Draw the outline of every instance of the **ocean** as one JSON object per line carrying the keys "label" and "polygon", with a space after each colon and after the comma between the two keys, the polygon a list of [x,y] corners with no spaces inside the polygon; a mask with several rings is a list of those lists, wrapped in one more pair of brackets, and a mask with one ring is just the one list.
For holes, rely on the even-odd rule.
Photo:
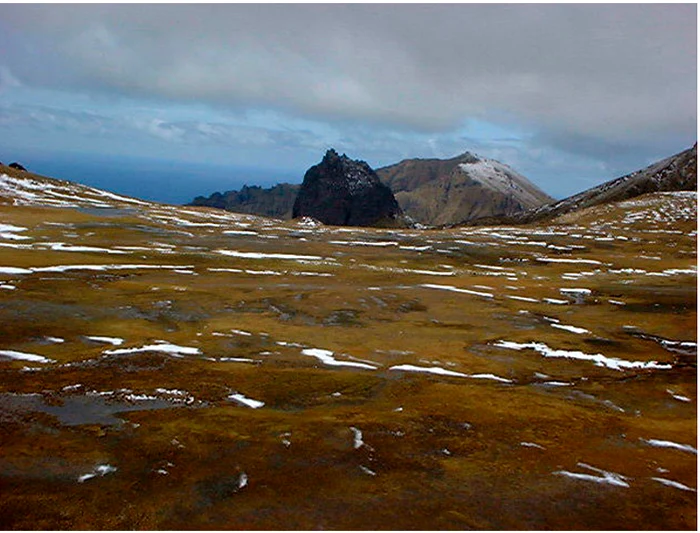
{"label": "ocean", "polygon": [[[71,181],[125,195],[148,200],[172,204],[183,204],[191,202],[196,196],[208,196],[213,193],[240,189],[244,184],[268,187],[282,182],[301,183],[304,172],[252,168],[241,166],[231,166],[200,163],[195,164],[183,162],[144,158],[56,154],[38,154],[34,153],[15,159],[30,171],[47,176]],[[13,161],[6,160],[5,165]]]}

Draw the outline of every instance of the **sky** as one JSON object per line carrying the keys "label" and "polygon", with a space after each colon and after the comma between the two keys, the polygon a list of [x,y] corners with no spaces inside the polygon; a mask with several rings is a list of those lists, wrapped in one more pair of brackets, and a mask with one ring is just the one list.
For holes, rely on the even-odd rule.
{"label": "sky", "polygon": [[148,4],[0,4],[0,162],[19,161],[31,170],[156,200],[184,203],[195,195],[239,188],[243,183],[271,185],[279,181],[301,182],[305,170],[318,162],[330,146],[376,168],[414,157],[448,158],[467,151],[504,162],[559,199],[638,169],[692,146],[697,136],[697,8],[695,4]]}

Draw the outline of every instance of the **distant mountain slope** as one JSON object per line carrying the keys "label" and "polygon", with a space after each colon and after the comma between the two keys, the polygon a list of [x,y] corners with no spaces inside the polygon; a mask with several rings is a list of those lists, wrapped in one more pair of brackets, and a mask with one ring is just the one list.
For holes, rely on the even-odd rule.
{"label": "distant mountain slope", "polygon": [[109,192],[68,181],[42,176],[10,166],[0,165],[0,204],[58,207],[87,208],[109,208],[118,205],[123,207],[136,206],[147,206],[153,203]]}
{"label": "distant mountain slope", "polygon": [[452,159],[409,159],[393,165],[381,168],[376,171],[382,181],[391,188],[404,212],[417,222],[430,225],[446,225],[487,216],[510,215],[540,206],[554,200],[526,178],[503,163],[467,152]]}
{"label": "distant mountain slope", "polygon": [[233,190],[222,193],[216,192],[208,197],[198,196],[188,205],[214,207],[234,212],[252,214],[274,218],[290,219],[292,210],[300,185],[283,183],[269,188],[263,188],[259,186],[243,186],[240,191]]}
{"label": "distant mountain slope", "polygon": [[531,222],[539,220],[553,218],[574,211],[597,205],[631,199],[646,193],[654,192],[691,191],[697,190],[697,143],[689,149],[655,163],[646,168],[607,182],[565,199],[530,211],[514,217],[516,222]]}

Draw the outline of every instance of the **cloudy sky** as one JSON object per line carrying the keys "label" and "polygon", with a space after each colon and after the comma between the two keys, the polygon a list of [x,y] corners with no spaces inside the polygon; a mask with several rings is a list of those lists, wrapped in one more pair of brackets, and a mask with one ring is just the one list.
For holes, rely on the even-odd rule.
{"label": "cloudy sky", "polygon": [[252,168],[248,182],[269,182],[280,176],[297,178],[330,147],[378,167],[411,157],[450,157],[468,150],[506,162],[556,198],[566,196],[636,169],[693,145],[697,135],[696,4],[554,4],[538,5],[456,4],[156,5],[0,5],[0,159],[7,163],[19,154],[28,162],[61,153],[65,173],[80,158],[145,158],[168,162],[173,173],[205,162],[225,168]]}

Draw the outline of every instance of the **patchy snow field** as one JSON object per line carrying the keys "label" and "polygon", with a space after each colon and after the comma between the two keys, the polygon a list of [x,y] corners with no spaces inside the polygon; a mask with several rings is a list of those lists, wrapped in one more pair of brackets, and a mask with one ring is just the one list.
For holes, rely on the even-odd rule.
{"label": "patchy snow field", "polygon": [[[696,193],[659,193],[533,226],[467,227],[442,230],[337,228],[313,220],[283,221],[208,209],[155,204],[81,186],[8,171],[0,175],[0,414],[4,430],[0,468],[2,518],[5,529],[182,529],[538,530],[695,529],[697,476]],[[484,160],[464,170],[494,189],[522,185]]]}

